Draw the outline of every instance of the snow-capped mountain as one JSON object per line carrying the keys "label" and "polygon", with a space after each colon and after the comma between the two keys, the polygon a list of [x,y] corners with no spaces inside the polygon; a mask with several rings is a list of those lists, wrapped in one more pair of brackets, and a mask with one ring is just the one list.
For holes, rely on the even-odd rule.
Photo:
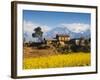
{"label": "snow-capped mountain", "polygon": [[[52,39],[55,38],[57,34],[61,34],[68,35],[72,38],[78,38],[82,37],[86,38],[90,38],[91,34],[89,29],[85,31],[80,31],[77,33],[73,31],[71,31],[66,27],[57,27],[50,30],[51,31],[45,32],[43,33],[43,37],[46,38]],[[32,33],[28,32],[24,32],[24,37],[26,41],[33,41],[34,40],[32,36]]]}
{"label": "snow-capped mountain", "polygon": [[58,27],[56,28],[55,28],[45,33],[44,32],[44,37],[48,37],[53,38],[57,35],[55,34],[64,34],[68,35],[72,38],[80,38],[81,37],[90,38],[90,30],[89,29],[83,32],[75,33],[77,32],[71,31],[66,27]]}

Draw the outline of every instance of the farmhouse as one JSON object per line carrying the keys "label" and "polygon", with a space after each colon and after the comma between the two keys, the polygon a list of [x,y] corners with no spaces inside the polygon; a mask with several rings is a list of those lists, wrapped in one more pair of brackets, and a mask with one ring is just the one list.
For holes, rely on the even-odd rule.
{"label": "farmhouse", "polygon": [[56,37],[57,41],[58,42],[63,45],[66,44],[64,43],[70,41],[70,36],[68,35],[60,34],[58,35],[57,33]]}
{"label": "farmhouse", "polygon": [[58,35],[57,33],[56,38],[59,42],[60,41],[65,42],[65,41],[69,41],[70,40],[70,36],[68,35],[60,34]]}
{"label": "farmhouse", "polygon": [[47,45],[50,45],[56,43],[56,44],[59,43],[62,45],[64,45],[66,41],[67,42],[70,41],[70,37],[67,35],[62,35],[64,34],[60,35],[62,34],[58,35],[58,33],[55,38],[51,39],[45,39]]}
{"label": "farmhouse", "polygon": [[75,39],[71,39],[70,42],[69,40],[70,44],[73,44],[77,46],[81,46],[90,45],[90,43],[89,39],[81,38],[73,38]]}

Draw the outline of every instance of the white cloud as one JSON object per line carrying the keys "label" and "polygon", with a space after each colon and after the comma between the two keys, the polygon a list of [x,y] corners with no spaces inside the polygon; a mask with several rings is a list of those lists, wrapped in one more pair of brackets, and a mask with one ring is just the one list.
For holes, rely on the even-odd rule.
{"label": "white cloud", "polygon": [[24,21],[23,25],[24,27],[24,31],[32,33],[33,31],[34,33],[34,29],[39,26],[41,27],[43,32],[46,32],[50,30],[51,28],[46,25],[42,25],[34,23],[30,21]]}
{"label": "white cloud", "polygon": [[24,21],[23,26],[24,31],[27,32],[33,32],[33,29],[37,26],[39,25],[35,24],[31,23],[33,22],[28,21]]}
{"label": "white cloud", "polygon": [[90,29],[90,25],[89,24],[77,23],[73,23],[71,24],[61,24],[63,28],[64,27],[65,27],[69,29],[70,31],[78,33],[83,32]]}
{"label": "white cloud", "polygon": [[45,32],[52,30],[51,29],[51,28],[45,25],[41,25],[42,31]]}

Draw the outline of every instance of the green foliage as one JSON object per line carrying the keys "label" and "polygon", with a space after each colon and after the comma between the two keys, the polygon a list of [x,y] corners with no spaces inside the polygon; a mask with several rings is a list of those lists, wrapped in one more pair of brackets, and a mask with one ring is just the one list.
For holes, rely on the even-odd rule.
{"label": "green foliage", "polygon": [[34,34],[35,37],[42,37],[43,33],[41,29],[41,27],[38,27],[34,29],[35,33]]}

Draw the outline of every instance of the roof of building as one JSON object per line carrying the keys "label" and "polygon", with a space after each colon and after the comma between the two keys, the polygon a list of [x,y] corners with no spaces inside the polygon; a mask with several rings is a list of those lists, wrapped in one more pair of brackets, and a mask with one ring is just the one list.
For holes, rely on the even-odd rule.
{"label": "roof of building", "polygon": [[58,39],[46,39],[44,40],[51,41],[56,41]]}
{"label": "roof of building", "polygon": [[69,37],[69,35],[63,34],[57,34],[56,37]]}

